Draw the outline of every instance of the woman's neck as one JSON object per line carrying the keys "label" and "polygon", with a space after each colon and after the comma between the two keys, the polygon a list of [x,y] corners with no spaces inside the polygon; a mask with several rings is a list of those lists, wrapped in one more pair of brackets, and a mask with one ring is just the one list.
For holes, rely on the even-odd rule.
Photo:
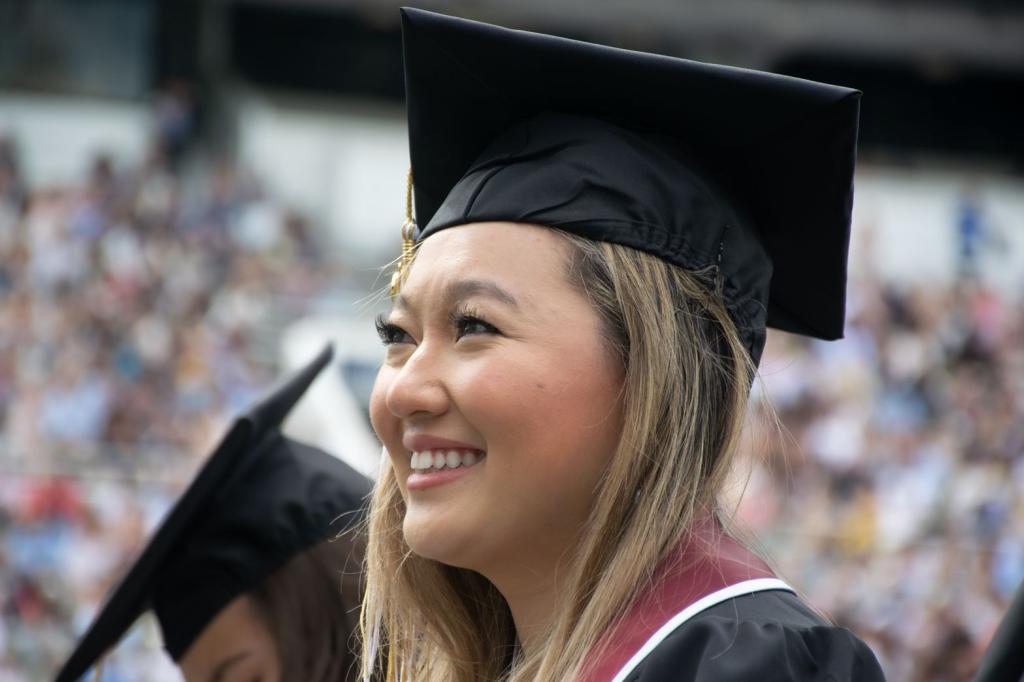
{"label": "woman's neck", "polygon": [[504,570],[490,571],[484,574],[504,597],[510,609],[519,643],[524,653],[530,653],[544,637],[544,633],[550,628],[559,609],[559,597],[563,594],[565,567],[544,568],[519,564],[508,566]]}

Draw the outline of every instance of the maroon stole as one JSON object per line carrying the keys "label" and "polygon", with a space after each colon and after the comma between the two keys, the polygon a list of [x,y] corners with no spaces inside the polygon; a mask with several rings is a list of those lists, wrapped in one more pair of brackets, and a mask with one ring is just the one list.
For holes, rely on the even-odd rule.
{"label": "maroon stole", "polygon": [[652,637],[667,635],[672,629],[688,617],[682,613],[689,607],[704,610],[696,603],[705,598],[709,602],[704,608],[714,605],[716,596],[723,600],[741,594],[768,589],[786,589],[785,585],[778,581],[743,584],[747,581],[776,578],[769,567],[760,559],[722,531],[717,522],[709,521],[700,524],[657,568],[653,586],[640,596],[604,639],[595,660],[588,667],[578,682],[611,682],[646,645],[650,649]]}

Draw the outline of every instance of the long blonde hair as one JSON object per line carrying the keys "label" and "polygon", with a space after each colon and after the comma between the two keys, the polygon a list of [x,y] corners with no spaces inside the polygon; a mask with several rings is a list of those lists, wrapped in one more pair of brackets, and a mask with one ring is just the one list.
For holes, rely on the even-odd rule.
{"label": "long blonde hair", "polygon": [[477,682],[481,680],[566,682],[580,675],[605,634],[644,587],[654,579],[654,568],[683,537],[700,511],[714,508],[732,465],[754,369],[721,296],[714,269],[698,273],[685,271],[649,254],[626,247],[565,234],[570,246],[568,279],[584,293],[602,319],[609,350],[624,364],[623,427],[618,447],[594,495],[594,503],[573,559],[566,590],[540,645],[521,653],[509,608],[500,593],[480,574],[418,557],[407,547],[401,530],[405,509],[391,465],[385,461],[370,504],[367,584],[362,615],[364,680]]}

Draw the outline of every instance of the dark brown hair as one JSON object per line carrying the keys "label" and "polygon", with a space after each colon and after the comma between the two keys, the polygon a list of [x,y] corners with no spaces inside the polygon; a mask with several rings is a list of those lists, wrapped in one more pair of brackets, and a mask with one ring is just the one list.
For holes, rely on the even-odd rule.
{"label": "dark brown hair", "polygon": [[359,678],[359,668],[357,664],[359,607],[362,596],[361,570],[365,540],[353,530],[336,538],[322,542],[300,553],[268,576],[250,595],[264,615],[281,657],[282,680],[301,680],[305,682],[356,682]]}

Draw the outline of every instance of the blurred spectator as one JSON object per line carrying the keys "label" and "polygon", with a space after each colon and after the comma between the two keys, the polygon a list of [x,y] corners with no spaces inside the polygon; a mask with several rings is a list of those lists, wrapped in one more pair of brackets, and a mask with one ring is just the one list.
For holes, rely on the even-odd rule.
{"label": "blurred spectator", "polygon": [[196,134],[198,112],[193,83],[185,80],[176,79],[169,82],[157,93],[154,103],[154,137],[159,150],[165,155],[171,167],[176,169],[180,167],[183,157],[193,142]]}
{"label": "blurred spectator", "polygon": [[977,186],[972,184],[964,188],[957,200],[956,217],[956,233],[958,248],[958,273],[963,278],[977,278],[983,269],[982,256],[985,250],[997,252],[1007,246],[1002,235],[992,223],[984,208],[982,196]]}

